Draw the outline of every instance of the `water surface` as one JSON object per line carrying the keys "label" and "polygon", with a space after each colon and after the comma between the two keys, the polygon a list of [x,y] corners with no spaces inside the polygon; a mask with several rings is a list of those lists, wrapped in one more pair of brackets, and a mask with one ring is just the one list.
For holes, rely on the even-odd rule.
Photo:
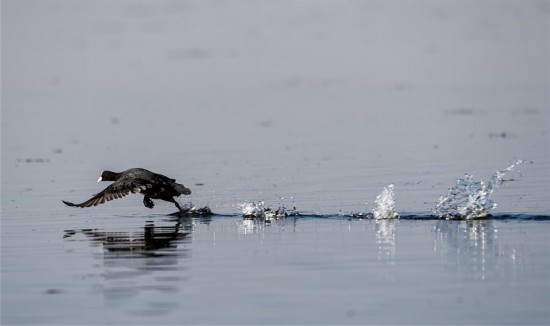
{"label": "water surface", "polygon": [[[549,298],[550,132],[550,8],[548,1],[442,2],[420,1],[227,2],[191,1],[2,1],[1,232],[1,324],[303,324],[307,323],[358,324],[550,324]],[[61,201],[81,202],[107,185],[95,183],[102,170],[120,171],[132,167],[142,167],[173,177],[192,189],[193,194],[179,202],[210,207],[215,215],[190,218],[172,216],[174,205],[157,201],[154,211],[145,208],[139,195],[88,209],[67,208]],[[438,219],[432,210],[460,177],[489,181],[492,175],[521,159],[526,161],[505,176],[492,195],[491,217],[468,221]],[[243,218],[238,204],[264,202],[266,207],[294,209],[301,214],[271,221]],[[372,213],[378,194],[392,183],[398,219],[381,221],[351,217]]]}

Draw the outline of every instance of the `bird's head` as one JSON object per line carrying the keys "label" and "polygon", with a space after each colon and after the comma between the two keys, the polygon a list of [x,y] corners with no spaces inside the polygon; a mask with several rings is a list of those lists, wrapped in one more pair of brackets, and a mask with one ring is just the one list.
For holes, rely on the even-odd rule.
{"label": "bird's head", "polygon": [[98,179],[98,182],[103,181],[114,181],[119,178],[120,173],[116,173],[111,171],[103,171],[101,175]]}

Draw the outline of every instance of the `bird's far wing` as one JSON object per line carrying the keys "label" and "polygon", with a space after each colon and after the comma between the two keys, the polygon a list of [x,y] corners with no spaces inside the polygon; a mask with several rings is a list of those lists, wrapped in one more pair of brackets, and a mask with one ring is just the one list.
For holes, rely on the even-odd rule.
{"label": "bird's far wing", "polygon": [[170,182],[172,183],[176,181],[177,180],[168,177],[164,175],[156,173],[153,173],[153,175],[162,180],[164,181],[162,182]]}
{"label": "bird's far wing", "polygon": [[178,183],[176,183],[176,179],[173,179],[165,176],[161,174],[154,173],[156,177],[160,178],[164,182],[170,184],[175,190],[181,194],[187,195],[191,195],[191,190],[183,185]]}

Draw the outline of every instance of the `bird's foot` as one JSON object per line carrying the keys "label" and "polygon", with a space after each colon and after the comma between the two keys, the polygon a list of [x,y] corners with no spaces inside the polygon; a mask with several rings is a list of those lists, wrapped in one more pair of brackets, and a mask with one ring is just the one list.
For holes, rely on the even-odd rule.
{"label": "bird's foot", "polygon": [[148,197],[144,197],[143,202],[144,206],[151,209],[154,207],[154,202]]}

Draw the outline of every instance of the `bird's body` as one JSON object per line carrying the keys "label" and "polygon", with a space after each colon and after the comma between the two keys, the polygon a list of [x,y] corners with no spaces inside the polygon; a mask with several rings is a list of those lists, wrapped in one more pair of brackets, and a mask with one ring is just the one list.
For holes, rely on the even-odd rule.
{"label": "bird's body", "polygon": [[98,181],[114,181],[113,183],[90,199],[80,204],[74,204],[69,202],[63,201],[66,205],[74,207],[89,207],[98,205],[110,200],[122,198],[133,193],[140,193],[144,195],[143,204],[150,209],[154,207],[153,199],[159,199],[174,203],[181,212],[181,207],[174,197],[191,194],[191,190],[180,184],[176,183],[176,180],[141,168],[133,168],[119,173],[108,171],[103,171]]}

